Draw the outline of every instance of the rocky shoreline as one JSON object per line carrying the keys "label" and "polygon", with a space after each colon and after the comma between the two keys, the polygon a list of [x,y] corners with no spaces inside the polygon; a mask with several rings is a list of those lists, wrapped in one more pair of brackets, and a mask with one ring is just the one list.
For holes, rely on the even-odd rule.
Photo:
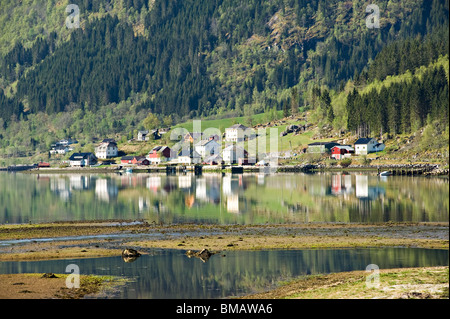
{"label": "rocky shoreline", "polygon": [[[394,164],[372,165],[365,165],[353,164],[346,166],[338,165],[316,164],[306,163],[308,164],[286,165],[281,165],[273,167],[265,166],[230,166],[224,167],[220,165],[199,165],[187,167],[187,171],[199,171],[196,167],[202,167],[201,171],[208,172],[261,172],[265,171],[286,173],[293,172],[342,171],[373,171],[379,173],[383,171],[390,171],[394,175],[432,176],[449,176],[449,167],[436,164]],[[44,168],[21,171],[22,173],[41,174],[55,174],[106,173],[120,173],[122,170],[112,165],[111,167],[93,168]],[[134,173],[159,173],[168,171],[166,167],[132,167]]]}
{"label": "rocky shoreline", "polygon": [[396,164],[372,165],[361,165],[355,164],[347,166],[336,165],[332,166],[324,164],[302,164],[304,165],[282,166],[278,168],[277,172],[303,172],[326,171],[340,171],[344,170],[355,171],[377,171],[378,173],[382,171],[391,171],[393,175],[412,175],[435,176],[449,176],[449,169],[437,164]]}

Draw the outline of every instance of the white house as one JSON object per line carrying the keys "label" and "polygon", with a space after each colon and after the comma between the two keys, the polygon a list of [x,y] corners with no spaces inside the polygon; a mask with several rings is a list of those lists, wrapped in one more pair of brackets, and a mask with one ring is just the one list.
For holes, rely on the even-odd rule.
{"label": "white house", "polygon": [[188,165],[197,164],[201,163],[201,157],[199,153],[194,150],[189,148],[190,149],[182,149],[182,150],[178,155],[178,163]]}
{"label": "white house", "polygon": [[366,155],[370,153],[376,152],[384,150],[385,146],[383,143],[378,143],[378,141],[373,138],[360,138],[355,142],[354,146],[355,154],[358,155]]}
{"label": "white house", "polygon": [[103,141],[100,145],[96,147],[95,152],[96,157],[102,159],[112,158],[118,156],[118,148],[116,143],[111,141]]}
{"label": "white house", "polygon": [[200,140],[195,146],[195,151],[204,159],[212,155],[220,154],[220,148],[221,148],[220,144],[215,141],[216,140]]}
{"label": "white house", "polygon": [[74,149],[68,146],[59,145],[54,147],[50,150],[50,154],[58,154],[63,155],[73,150]]}
{"label": "white house", "polygon": [[149,131],[147,130],[143,131],[139,131],[138,134],[137,140],[140,141],[148,141],[149,139]]}
{"label": "white house", "polygon": [[95,164],[97,159],[96,158],[94,154],[90,153],[74,153],[69,159],[70,166],[73,167],[82,167],[91,165]]}
{"label": "white house", "polygon": [[235,142],[239,142],[244,141],[244,133],[247,129],[247,127],[241,124],[236,124],[226,129],[225,130],[225,140],[228,141]]}
{"label": "white house", "polygon": [[244,159],[248,158],[248,153],[246,150],[239,146],[235,145],[231,145],[227,147],[223,150],[223,152],[222,157],[224,162],[228,164],[234,164],[239,162],[239,159]]}
{"label": "white house", "polygon": [[56,146],[60,145],[64,146],[73,145],[71,144],[76,144],[79,142],[76,140],[71,138],[67,138],[67,139],[60,140],[60,141],[56,143]]}

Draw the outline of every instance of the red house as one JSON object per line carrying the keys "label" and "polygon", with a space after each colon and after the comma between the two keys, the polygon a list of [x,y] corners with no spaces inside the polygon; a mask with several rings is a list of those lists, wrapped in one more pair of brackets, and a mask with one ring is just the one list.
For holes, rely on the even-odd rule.
{"label": "red house", "polygon": [[166,162],[171,160],[172,158],[172,152],[170,148],[166,146],[157,146],[150,151],[148,158],[151,164],[158,164],[162,162]]}
{"label": "red house", "polygon": [[40,162],[38,165],[39,168],[46,168],[50,167],[50,164],[45,162]]}
{"label": "red house", "polygon": [[339,146],[334,146],[331,150],[331,157],[337,160],[339,160],[348,157],[352,157],[350,156],[354,153],[354,149],[350,146],[338,145]]}
{"label": "red house", "polygon": [[150,161],[143,156],[125,156],[121,158],[121,163],[124,164],[143,165],[150,165]]}

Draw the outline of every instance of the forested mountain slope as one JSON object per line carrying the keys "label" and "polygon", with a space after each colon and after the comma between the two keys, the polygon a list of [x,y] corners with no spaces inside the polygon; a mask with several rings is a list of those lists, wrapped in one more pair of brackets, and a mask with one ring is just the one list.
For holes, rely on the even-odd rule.
{"label": "forested mountain slope", "polygon": [[[313,111],[317,124],[328,122],[336,129],[356,131],[362,126],[374,132],[404,133],[421,127],[428,121],[444,117],[444,125],[448,125],[448,85],[439,69],[406,87],[387,89],[372,96],[359,95],[358,90],[370,83],[426,66],[448,53],[448,0],[401,0],[377,1],[380,11],[380,28],[368,28],[366,24],[368,1],[304,0],[74,0],[47,0],[44,6],[41,1],[25,0],[18,2],[0,0],[0,28],[5,31],[0,36],[0,149],[22,148],[26,152],[44,151],[52,137],[70,134],[84,136],[126,134],[143,126],[142,122],[150,111],[162,119],[170,114],[176,122],[196,117],[253,115],[275,108],[296,112],[308,109]],[[76,3],[80,10],[81,29],[68,29],[64,23],[68,15],[65,10],[69,3]],[[406,119],[405,112],[420,114],[418,123]],[[21,132],[24,126],[36,130],[29,135]],[[408,96],[407,104],[401,94]],[[376,109],[381,103],[385,109]]]}

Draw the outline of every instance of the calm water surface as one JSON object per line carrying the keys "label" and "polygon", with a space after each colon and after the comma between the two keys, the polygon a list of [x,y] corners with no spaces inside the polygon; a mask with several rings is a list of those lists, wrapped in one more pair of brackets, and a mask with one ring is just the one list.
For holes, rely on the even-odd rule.
{"label": "calm water surface", "polygon": [[28,223],[81,220],[144,219],[150,222],[164,223],[253,224],[299,222],[383,222],[388,221],[449,222],[449,179],[416,177],[378,177],[373,174],[363,173],[270,174],[225,174],[205,173],[199,176],[192,175],[140,174],[119,175],[115,174],[95,175],[91,174],[81,175],[69,174],[65,175],[45,174],[40,175],[0,173],[0,223]]}
{"label": "calm water surface", "polygon": [[125,263],[121,257],[43,261],[35,262],[0,262],[0,273],[65,273],[68,264],[79,265],[81,274],[88,274],[126,277],[133,280],[112,297],[123,299],[190,299],[221,298],[241,295],[268,289],[281,280],[288,280],[301,275],[332,273],[356,270],[365,270],[368,264],[376,264],[380,268],[439,266],[448,266],[448,250],[435,250],[404,248],[373,248],[371,249],[335,249],[313,250],[234,251],[213,255],[206,263],[197,258],[188,258],[183,251],[173,250],[155,250],[149,255],[142,256],[132,263]]}

